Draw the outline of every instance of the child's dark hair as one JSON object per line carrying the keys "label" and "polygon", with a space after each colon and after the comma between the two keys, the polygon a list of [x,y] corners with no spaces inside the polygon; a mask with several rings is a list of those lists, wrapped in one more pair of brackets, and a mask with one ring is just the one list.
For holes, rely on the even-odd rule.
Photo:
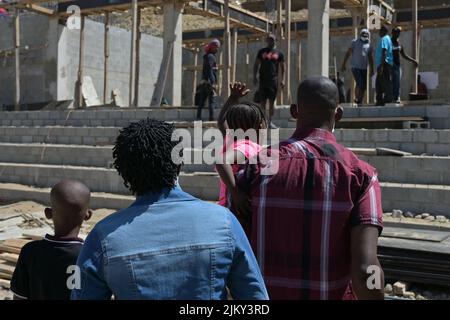
{"label": "child's dark hair", "polygon": [[263,111],[262,110],[259,105],[252,102],[241,102],[241,103],[230,106],[226,114],[226,121],[228,125],[229,129],[241,129],[245,131],[252,129],[259,130],[262,124],[267,125],[267,121]]}
{"label": "child's dark hair", "polygon": [[164,188],[173,188],[180,170],[180,166],[173,162],[171,158],[172,149],[180,142],[172,140],[172,134],[175,128],[173,124],[148,118],[147,119],[132,123],[127,127],[123,128],[117,138],[113,151],[114,166],[124,181],[125,186],[136,195],[140,195],[149,192],[159,192]]}

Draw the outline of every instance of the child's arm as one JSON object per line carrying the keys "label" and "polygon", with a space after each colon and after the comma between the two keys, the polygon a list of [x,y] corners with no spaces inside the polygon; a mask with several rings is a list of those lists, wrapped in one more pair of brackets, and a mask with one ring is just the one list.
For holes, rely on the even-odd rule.
{"label": "child's arm", "polygon": [[230,88],[231,92],[229,97],[222,108],[219,114],[218,119],[218,127],[222,134],[225,136],[228,127],[226,123],[226,114],[229,107],[238,103],[239,103],[239,99],[247,95],[250,91],[245,84],[238,82],[230,84]]}
{"label": "child's arm", "polygon": [[247,199],[248,197],[237,187],[232,167],[232,164],[244,164],[246,160],[245,155],[241,152],[237,150],[231,150],[225,154],[225,160],[223,164],[216,164],[216,168],[222,181],[223,181],[231,195],[233,200],[233,203],[238,214],[248,213],[250,207],[246,205],[248,203]]}

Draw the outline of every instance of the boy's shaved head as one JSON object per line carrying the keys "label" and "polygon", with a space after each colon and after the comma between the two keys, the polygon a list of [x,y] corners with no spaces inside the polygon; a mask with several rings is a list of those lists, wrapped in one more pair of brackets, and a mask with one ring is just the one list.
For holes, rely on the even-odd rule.
{"label": "boy's shaved head", "polygon": [[50,195],[51,207],[51,218],[53,219],[55,227],[55,232],[64,234],[80,226],[87,217],[89,209],[90,195],[90,191],[88,187],[79,181],[71,180],[62,180],[53,187]]}

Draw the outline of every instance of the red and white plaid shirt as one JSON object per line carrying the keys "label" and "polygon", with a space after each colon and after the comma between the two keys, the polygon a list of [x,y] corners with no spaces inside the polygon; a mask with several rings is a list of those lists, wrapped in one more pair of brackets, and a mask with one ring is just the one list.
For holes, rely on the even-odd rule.
{"label": "red and white plaid shirt", "polygon": [[271,299],[339,299],[353,297],[350,284],[351,268],[350,233],[352,226],[364,224],[376,225],[382,231],[381,192],[375,169],[355,156],[352,152],[336,142],[335,136],[331,132],[321,129],[304,128],[296,130],[291,138],[279,144],[279,149],[273,146],[267,150],[269,155],[279,151],[279,169],[275,175],[262,175],[261,170],[268,167],[258,160],[258,164],[248,164],[242,167],[237,176],[238,185],[252,195],[252,217],[244,224],[264,277]]}

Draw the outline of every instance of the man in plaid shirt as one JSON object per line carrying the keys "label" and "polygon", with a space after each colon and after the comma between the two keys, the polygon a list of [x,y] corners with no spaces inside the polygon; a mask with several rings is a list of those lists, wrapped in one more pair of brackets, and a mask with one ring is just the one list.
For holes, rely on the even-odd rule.
{"label": "man in plaid shirt", "polygon": [[[251,214],[247,215],[244,223],[267,286],[270,299],[383,299],[384,276],[377,257],[377,241],[382,228],[381,192],[375,169],[355,156],[352,152],[336,142],[333,132],[335,123],[342,118],[343,110],[338,105],[338,89],[332,81],[324,77],[314,77],[304,81],[298,88],[298,106],[291,105],[291,114],[297,121],[297,128],[292,137],[276,146],[269,147],[266,154],[272,157],[278,156],[278,160],[265,161],[260,153],[257,164],[248,163],[237,173],[237,184],[239,189],[251,196]],[[245,201],[235,198],[235,207],[240,214],[247,213]],[[275,171],[270,175],[271,166]]]}

